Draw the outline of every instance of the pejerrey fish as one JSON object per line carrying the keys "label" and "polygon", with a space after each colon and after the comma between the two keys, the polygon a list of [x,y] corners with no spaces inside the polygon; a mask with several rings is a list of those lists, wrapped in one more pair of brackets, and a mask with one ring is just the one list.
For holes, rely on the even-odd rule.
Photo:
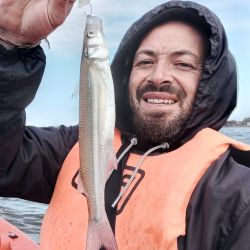
{"label": "pejerrey fish", "polygon": [[117,250],[117,244],[106,214],[105,209],[104,193],[106,181],[117,164],[115,155],[112,143],[114,134],[115,118],[115,106],[113,82],[110,69],[109,60],[109,54],[104,39],[101,20],[93,16],[87,16],[84,38],[84,42],[80,76],[80,99],[79,130],[80,173],[80,176],[82,180],[84,192],[87,200],[89,216],[87,237],[86,250],[98,250],[103,247],[107,250]]}

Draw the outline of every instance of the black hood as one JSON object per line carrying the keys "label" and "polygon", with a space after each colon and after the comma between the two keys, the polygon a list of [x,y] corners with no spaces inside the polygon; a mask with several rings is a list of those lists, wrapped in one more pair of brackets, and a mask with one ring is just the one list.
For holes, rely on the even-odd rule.
{"label": "black hood", "polygon": [[132,126],[132,114],[129,103],[128,94],[128,81],[130,74],[135,53],[141,41],[150,30],[165,21],[172,20],[181,20],[199,26],[206,34],[210,43],[210,49],[205,63],[201,80],[198,87],[192,113],[178,141],[178,144],[182,143],[189,139],[197,132],[203,128],[208,127],[218,130],[224,125],[227,119],[236,105],[237,93],[237,83],[236,66],[234,58],[228,49],[228,46],[225,31],[219,19],[215,14],[205,7],[196,3],[187,1],[170,1],[155,8],[144,15],[129,28],[122,40],[111,66],[114,82],[116,101],[116,126],[122,131],[130,134],[134,133]]}

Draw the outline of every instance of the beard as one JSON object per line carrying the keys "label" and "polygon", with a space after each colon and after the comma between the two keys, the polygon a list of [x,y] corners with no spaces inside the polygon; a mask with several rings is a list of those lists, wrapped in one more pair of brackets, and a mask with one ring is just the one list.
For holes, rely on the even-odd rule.
{"label": "beard", "polygon": [[146,148],[158,145],[162,143],[167,143],[171,144],[176,143],[181,132],[183,131],[192,111],[192,102],[187,103],[187,101],[185,102],[186,97],[185,93],[181,90],[176,88],[171,85],[165,86],[160,87],[159,89],[149,84],[143,87],[137,89],[136,94],[136,98],[139,103],[142,99],[143,94],[149,91],[156,91],[165,92],[171,94],[175,94],[178,98],[178,100],[180,107],[179,111],[175,113],[172,111],[162,111],[151,113],[145,114],[136,103],[132,96],[130,91],[130,105],[132,109],[133,113],[133,127],[135,131],[138,138],[139,147]]}
{"label": "beard", "polygon": [[146,147],[151,146],[155,146],[164,143],[172,144],[176,142],[180,133],[184,129],[190,115],[191,111],[191,107],[186,110],[182,110],[179,114],[175,115],[166,113],[149,116],[145,116],[140,112],[134,112],[133,119],[133,124],[140,146],[144,145]]}

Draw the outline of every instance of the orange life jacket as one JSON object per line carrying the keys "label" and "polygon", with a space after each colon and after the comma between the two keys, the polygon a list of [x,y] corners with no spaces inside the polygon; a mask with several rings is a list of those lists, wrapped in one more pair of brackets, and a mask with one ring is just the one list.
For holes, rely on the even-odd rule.
{"label": "orange life jacket", "polygon": [[[242,150],[250,150],[250,146],[235,141],[211,129],[203,129],[191,140],[179,148],[171,152],[153,156],[148,156],[143,163],[133,183],[118,204],[118,214],[116,218],[115,235],[120,250],[133,250],[135,249],[154,250],[164,249],[177,250],[177,237],[181,235],[185,235],[186,219],[186,210],[191,196],[197,184],[207,170],[227,149],[231,145]],[[51,202],[44,219],[41,231],[41,249],[46,250],[80,250],[84,249],[87,230],[88,216],[86,198],[73,187],[72,182],[79,168],[79,157],[78,144],[76,144],[66,158],[59,175]],[[141,156],[136,154],[130,153],[126,166],[135,166]],[[121,147],[120,133],[116,129],[114,143],[115,149],[117,150]],[[131,175],[131,168],[124,169],[123,176]]]}

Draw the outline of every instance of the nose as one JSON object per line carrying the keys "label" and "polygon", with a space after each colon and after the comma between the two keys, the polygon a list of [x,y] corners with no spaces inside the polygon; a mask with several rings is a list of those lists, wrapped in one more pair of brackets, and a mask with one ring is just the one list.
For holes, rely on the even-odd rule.
{"label": "nose", "polygon": [[173,76],[170,69],[169,65],[166,62],[159,60],[154,66],[149,76],[148,80],[152,82],[156,85],[159,85],[167,83],[173,83]]}

